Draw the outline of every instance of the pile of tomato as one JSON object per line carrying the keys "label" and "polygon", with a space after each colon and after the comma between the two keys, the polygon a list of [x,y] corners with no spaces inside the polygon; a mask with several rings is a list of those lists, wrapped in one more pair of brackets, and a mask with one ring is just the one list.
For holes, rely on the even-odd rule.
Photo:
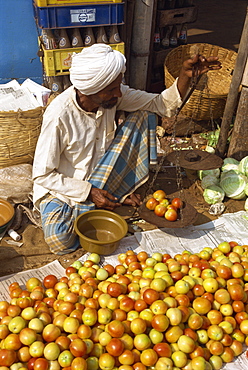
{"label": "pile of tomato", "polygon": [[153,211],[157,216],[162,217],[169,221],[176,221],[178,218],[180,209],[183,207],[183,202],[180,198],[176,197],[171,200],[171,201],[167,198],[166,194],[162,189],[155,191],[151,197],[146,201],[146,208]]}
{"label": "pile of tomato", "polygon": [[198,253],[184,252],[173,257],[169,254],[157,252],[149,256],[146,251],[136,253],[132,250],[118,255],[118,263],[115,267],[109,264],[100,266],[100,256],[92,253],[85,262],[76,261],[65,270],[65,276],[58,278],[52,274],[40,279],[32,277],[21,287],[16,281],[9,286],[10,301],[0,301],[0,370],[133,370],[218,370],[227,362],[231,362],[243,352],[243,345],[248,345],[248,246],[231,241],[221,243],[213,249],[206,247]]}

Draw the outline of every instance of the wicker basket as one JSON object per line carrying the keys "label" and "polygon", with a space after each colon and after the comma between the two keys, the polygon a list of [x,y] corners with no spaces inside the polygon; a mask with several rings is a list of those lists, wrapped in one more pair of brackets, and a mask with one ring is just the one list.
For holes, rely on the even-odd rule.
{"label": "wicker basket", "polygon": [[186,44],[178,47],[169,52],[165,60],[164,66],[165,78],[165,84],[167,88],[173,84],[180,71],[183,61],[198,53],[206,57],[213,56],[218,56],[222,66],[221,70],[211,71],[203,75],[187,103],[182,110],[181,114],[196,120],[203,120],[216,119],[221,118],[223,114],[235,64],[237,53],[233,51],[217,46],[208,44]]}
{"label": "wicker basket", "polygon": [[44,109],[43,107],[39,107],[32,110],[17,112],[0,112],[0,168],[7,167],[13,165],[25,163],[32,163],[35,149],[40,131]]}

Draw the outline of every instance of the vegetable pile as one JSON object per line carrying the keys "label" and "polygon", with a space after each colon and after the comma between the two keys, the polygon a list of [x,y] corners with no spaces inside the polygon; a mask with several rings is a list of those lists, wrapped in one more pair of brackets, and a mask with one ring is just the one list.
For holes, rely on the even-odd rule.
{"label": "vegetable pile", "polygon": [[65,276],[59,278],[51,274],[41,280],[35,277],[28,278],[23,289],[16,281],[9,286],[10,302],[0,301],[0,370],[7,370],[118,370],[179,370],[220,370],[224,362],[231,362],[243,352],[243,344],[248,345],[248,246],[231,241],[221,243],[214,249],[207,247],[194,254],[186,251],[173,257],[169,254],[156,252],[151,257],[144,251],[136,253],[132,249],[118,256],[118,266],[107,264],[103,268],[99,265],[100,257],[94,253],[88,256],[85,262],[76,261],[65,270]]}
{"label": "vegetable pile", "polygon": [[[201,181],[201,185],[204,190],[203,195],[205,201],[209,204],[214,204],[218,203],[223,202],[225,196],[229,198],[238,200],[247,198],[248,194],[248,156],[243,158],[240,162],[232,158],[225,158],[223,165],[220,170],[219,168],[211,170],[202,170],[198,171],[198,176]],[[245,210],[248,210],[248,199],[245,203]]]}
{"label": "vegetable pile", "polygon": [[162,217],[169,221],[176,221],[178,218],[180,210],[183,206],[183,202],[180,198],[176,197],[171,200],[168,199],[166,193],[161,189],[159,189],[152,194],[152,196],[150,196],[146,202],[146,208],[154,212],[157,216]]}

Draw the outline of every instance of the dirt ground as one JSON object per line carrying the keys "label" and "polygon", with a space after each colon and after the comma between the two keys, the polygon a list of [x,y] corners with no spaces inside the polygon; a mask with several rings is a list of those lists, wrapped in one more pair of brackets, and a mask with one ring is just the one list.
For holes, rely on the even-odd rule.
{"label": "dirt ground", "polygon": [[[29,269],[34,269],[42,266],[57,259],[65,268],[84,254],[84,250],[81,248],[74,252],[63,256],[57,256],[50,253],[49,249],[44,240],[42,230],[30,222],[30,221],[24,213],[21,226],[17,231],[22,235],[23,246],[19,247],[8,244],[8,240],[12,240],[9,236],[5,236],[1,241],[0,252],[0,277]],[[178,188],[178,177],[176,167],[172,166],[167,167],[168,163],[164,162],[159,173],[156,175],[156,167],[151,169],[148,182],[136,191],[140,193],[143,199],[157,189],[164,189],[170,199],[176,195],[180,195],[186,204],[188,203],[198,211],[193,223],[195,225],[205,223],[216,218],[208,213],[209,206],[204,200],[202,196],[202,190],[195,174],[190,173],[184,169],[180,167],[180,182],[182,187]],[[133,234],[136,230],[143,231],[151,230],[158,227],[150,222],[143,221],[129,222],[129,235]],[[142,218],[142,213],[139,213],[137,209],[127,206],[123,206],[118,209],[118,213],[128,221],[130,217]],[[225,199],[225,213],[238,211],[244,209],[244,201]],[[187,224],[187,214],[183,221]],[[151,189],[151,182],[153,185]]]}
{"label": "dirt ground", "polygon": [[[214,44],[237,51],[246,13],[247,0],[220,0],[217,2],[214,0],[197,0],[196,2],[199,8],[197,22],[188,25],[188,42],[193,43],[197,42]],[[42,229],[29,222],[31,221],[24,214],[21,226],[17,231],[21,234],[23,243],[21,247],[11,245],[6,242],[12,238],[5,236],[0,243],[0,277],[29,269],[34,269],[53,261],[57,259],[65,268],[84,254],[83,248],[79,248],[76,252],[63,256],[59,257],[50,253],[48,247],[44,241]],[[202,191],[196,176],[183,168],[179,171],[168,163],[164,162],[160,171],[156,174],[156,168],[151,169],[150,174],[149,181],[138,190],[143,199],[151,192],[158,189],[164,189],[170,199],[176,195],[181,196],[186,204],[188,203],[196,209],[197,213],[193,223],[195,225],[205,223],[217,217],[208,213],[209,205],[203,200]],[[244,200],[238,200],[224,199],[225,213],[234,212],[244,209]],[[136,230],[150,230],[158,227],[150,222],[138,222],[134,224],[129,223],[129,236]],[[130,207],[124,206],[117,210],[127,220],[131,217],[135,216],[142,218],[137,209]],[[161,147],[166,146],[166,139],[161,141]]]}

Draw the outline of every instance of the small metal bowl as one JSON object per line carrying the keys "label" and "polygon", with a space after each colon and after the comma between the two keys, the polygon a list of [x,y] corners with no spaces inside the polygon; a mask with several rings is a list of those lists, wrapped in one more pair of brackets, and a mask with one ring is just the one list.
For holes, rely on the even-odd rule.
{"label": "small metal bowl", "polygon": [[6,230],[11,224],[13,220],[15,211],[14,212],[14,207],[7,201],[3,199],[0,199],[0,234],[4,233]]}
{"label": "small metal bowl", "polygon": [[96,253],[100,255],[110,255],[115,252],[122,238],[126,235],[128,230],[128,226],[126,222],[122,217],[115,213],[110,211],[104,210],[92,210],[79,215],[77,218],[74,225],[76,233],[78,234],[82,248],[87,251],[91,253]]}

